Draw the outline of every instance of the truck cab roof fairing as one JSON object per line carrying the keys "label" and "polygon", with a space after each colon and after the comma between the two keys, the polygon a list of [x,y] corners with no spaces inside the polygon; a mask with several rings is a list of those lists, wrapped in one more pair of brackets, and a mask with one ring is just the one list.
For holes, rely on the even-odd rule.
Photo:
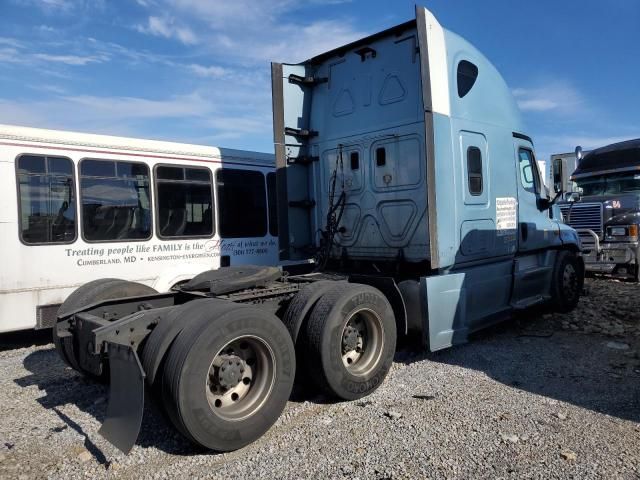
{"label": "truck cab roof fairing", "polygon": [[640,139],[636,139],[612,144],[594,150],[585,155],[571,176],[572,179],[596,175],[600,175],[617,171],[627,171],[640,170]]}

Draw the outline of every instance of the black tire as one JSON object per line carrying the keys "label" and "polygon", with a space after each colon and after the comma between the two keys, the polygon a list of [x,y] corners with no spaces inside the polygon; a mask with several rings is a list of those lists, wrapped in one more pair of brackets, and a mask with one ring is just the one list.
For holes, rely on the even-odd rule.
{"label": "black tire", "polygon": [[288,306],[282,321],[285,326],[289,331],[295,342],[299,334],[304,329],[304,325],[309,316],[312,309],[320,298],[327,292],[336,286],[336,282],[324,280],[311,283],[302,288],[291,301]]}
{"label": "black tire", "polygon": [[307,363],[308,357],[307,353],[308,349],[306,338],[304,333],[308,319],[313,308],[322,296],[336,286],[336,281],[324,281],[311,282],[300,290],[291,301],[288,306],[282,321],[285,326],[288,330],[294,342],[296,351],[296,383],[312,387],[313,381],[311,377],[308,373],[310,369]]}
{"label": "black tire", "polygon": [[558,252],[556,259],[553,273],[551,289],[552,303],[555,310],[564,313],[571,311],[577,306],[584,283],[584,266],[582,260],[574,252],[563,250]]}
{"label": "black tire", "polygon": [[173,308],[155,327],[145,340],[140,357],[146,376],[147,385],[154,388],[161,381],[155,382],[162,377],[162,365],[172,343],[182,330],[197,318],[192,313],[193,309],[199,310],[201,302],[207,302],[211,315],[218,315],[237,305],[227,301],[215,299],[198,299]]}
{"label": "black tire", "polygon": [[[233,305],[232,309],[220,313],[220,304],[213,304],[209,299],[185,310],[193,319],[180,333],[171,346],[164,365],[162,386],[165,409],[177,428],[196,444],[215,451],[233,451],[256,440],[270,428],[282,412],[291,393],[295,374],[295,351],[290,335],[280,320],[266,311],[247,306]],[[240,413],[231,414],[224,410],[227,406],[211,405],[211,388],[207,382],[212,378],[211,368],[224,349],[238,341],[254,342],[269,353],[263,372],[272,372],[263,379],[263,384],[248,384],[247,396],[230,403],[227,407],[240,409]],[[260,381],[261,361],[254,359],[254,375]],[[242,402],[250,399],[253,391],[254,401],[246,406]],[[245,377],[238,384],[244,383]],[[274,366],[270,371],[268,365]]]}
{"label": "black tire", "polygon": [[[158,293],[154,289],[140,283],[111,278],[93,280],[83,285],[70,294],[58,310],[58,316],[67,314],[91,304],[104,300],[141,295],[148,295]],[[80,372],[92,377],[97,377],[93,374],[85,370],[79,365],[78,356],[78,345],[74,338],[59,338],[56,326],[53,327],[52,334],[54,344],[59,354],[68,365]]]}
{"label": "black tire", "polygon": [[[343,284],[335,286],[320,299],[313,309],[306,326],[305,335],[309,348],[307,352],[310,374],[318,386],[328,394],[346,400],[352,400],[361,398],[373,392],[383,381],[391,367],[396,345],[396,324],[392,308],[385,296],[378,290],[370,286],[358,284]],[[351,322],[363,322],[366,326],[366,334],[358,337],[361,349],[358,357],[347,367],[351,353],[356,352],[357,348],[345,352],[345,348],[353,347],[343,343],[351,338],[347,331],[351,326]]]}

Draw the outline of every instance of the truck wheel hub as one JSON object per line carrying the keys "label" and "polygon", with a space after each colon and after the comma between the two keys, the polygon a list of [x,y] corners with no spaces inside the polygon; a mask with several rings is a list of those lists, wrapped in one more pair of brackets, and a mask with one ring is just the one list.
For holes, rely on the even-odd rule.
{"label": "truck wheel hub", "polygon": [[244,361],[239,356],[233,355],[224,356],[222,363],[218,368],[217,380],[220,386],[225,389],[229,389],[238,385],[242,379],[245,368]]}
{"label": "truck wheel hub", "polygon": [[343,347],[343,351],[344,353],[355,350],[360,342],[360,335],[358,331],[354,328],[350,326],[347,326],[344,332],[342,341]]}

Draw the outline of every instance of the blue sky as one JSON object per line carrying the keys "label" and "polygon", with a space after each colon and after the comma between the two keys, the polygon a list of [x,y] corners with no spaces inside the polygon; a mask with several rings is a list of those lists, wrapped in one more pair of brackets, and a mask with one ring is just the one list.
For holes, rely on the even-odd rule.
{"label": "blue sky", "polygon": [[[412,18],[415,2],[400,0],[259,0],[0,0],[0,123],[189,142],[272,152],[270,60],[293,62]],[[576,144],[589,148],[640,135],[640,0],[541,0],[533,1],[493,0],[426,0],[422,3],[433,11],[444,26],[473,42],[498,67],[516,96],[541,159],[561,151],[572,151]]]}

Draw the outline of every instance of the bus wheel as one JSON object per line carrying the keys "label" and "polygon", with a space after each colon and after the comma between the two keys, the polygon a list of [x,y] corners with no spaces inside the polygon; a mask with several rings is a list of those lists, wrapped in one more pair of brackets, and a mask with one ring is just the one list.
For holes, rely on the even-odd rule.
{"label": "bus wheel", "polygon": [[584,281],[584,269],[581,260],[572,252],[564,250],[558,252],[555,263],[551,287],[552,303],[556,310],[560,312],[568,312],[574,309],[578,303]]}
{"label": "bus wheel", "polygon": [[371,393],[382,383],[392,364],[396,343],[396,324],[392,308],[385,296],[378,290],[370,286],[358,284],[337,285],[320,299],[314,308],[308,321],[305,335],[309,349],[307,353],[310,375],[324,391],[341,399],[350,400],[361,398]]}
{"label": "bus wheel", "polygon": [[[58,311],[58,316],[62,316],[91,304],[104,300],[142,295],[148,295],[157,293],[154,289],[140,283],[111,278],[95,280],[84,284],[69,295]],[[58,353],[69,366],[80,372],[93,377],[103,378],[106,372],[98,376],[85,370],[80,366],[77,352],[80,347],[74,337],[59,337],[57,325],[52,330],[53,341]]]}
{"label": "bus wheel", "polygon": [[295,373],[295,351],[290,335],[280,320],[272,314],[256,308],[240,306],[220,313],[218,305],[209,306],[207,301],[188,311],[193,318],[177,337],[169,350],[163,370],[162,389],[164,405],[168,415],[179,431],[195,443],[216,451],[232,451],[251,443],[264,434],[280,416],[292,391]]}

